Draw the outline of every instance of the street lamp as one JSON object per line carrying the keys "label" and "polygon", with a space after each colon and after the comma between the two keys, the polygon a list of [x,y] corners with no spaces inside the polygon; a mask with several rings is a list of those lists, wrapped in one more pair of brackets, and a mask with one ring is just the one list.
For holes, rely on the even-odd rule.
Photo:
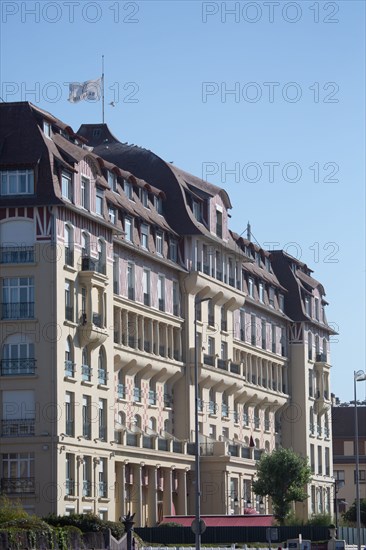
{"label": "street lamp", "polygon": [[334,493],[335,513],[335,518],[336,534],[338,531],[338,495],[339,489],[340,489],[344,486],[345,482],[342,480],[337,480],[337,478],[334,482]]}
{"label": "street lamp", "polygon": [[199,387],[198,364],[198,344],[197,321],[197,306],[203,302],[211,299],[209,298],[205,298],[199,299],[195,298],[194,305],[194,378],[195,400],[195,473],[196,471],[195,480],[195,546],[196,550],[200,550],[201,544],[201,517],[200,506],[201,502],[200,483],[200,457],[199,434]]}
{"label": "street lamp", "polygon": [[357,407],[356,384],[357,382],[366,380],[366,373],[361,370],[357,371],[354,371],[354,409],[355,431],[355,446],[356,468],[356,508],[357,530],[357,544],[358,550],[361,550],[361,522],[360,499],[359,474],[359,455],[358,432],[358,411]]}

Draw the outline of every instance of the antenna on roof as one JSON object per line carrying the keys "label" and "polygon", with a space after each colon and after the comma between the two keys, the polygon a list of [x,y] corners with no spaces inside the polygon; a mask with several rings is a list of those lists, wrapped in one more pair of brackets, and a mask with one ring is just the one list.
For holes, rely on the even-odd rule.
{"label": "antenna on roof", "polygon": [[251,241],[251,226],[249,221],[248,220],[246,232],[247,232],[247,240]]}

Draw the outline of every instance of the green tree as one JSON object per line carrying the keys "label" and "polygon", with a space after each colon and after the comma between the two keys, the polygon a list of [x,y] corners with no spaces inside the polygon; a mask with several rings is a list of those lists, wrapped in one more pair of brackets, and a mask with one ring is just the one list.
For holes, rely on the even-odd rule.
{"label": "green tree", "polygon": [[263,454],[257,465],[257,480],[253,482],[253,489],[255,493],[260,496],[271,496],[274,515],[280,525],[284,524],[286,518],[291,510],[291,502],[303,502],[308,496],[305,487],[311,478],[311,470],[308,464],[307,459],[300,456],[291,449],[280,448],[269,454]]}
{"label": "green tree", "polygon": [[[354,501],[354,502],[346,512],[342,514],[343,517],[345,521],[357,523],[356,501]],[[365,527],[366,525],[366,499],[362,499],[361,498],[360,503],[361,522]]]}

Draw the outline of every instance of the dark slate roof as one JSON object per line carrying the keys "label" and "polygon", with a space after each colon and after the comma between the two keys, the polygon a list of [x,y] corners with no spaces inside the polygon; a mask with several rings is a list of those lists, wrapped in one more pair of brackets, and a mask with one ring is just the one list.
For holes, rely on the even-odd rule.
{"label": "dark slate roof", "polygon": [[[349,407],[341,406],[336,406],[332,407],[332,432],[333,438],[344,438],[350,440],[354,439],[355,433],[355,410],[354,404],[351,403]],[[357,407],[358,425],[359,437],[366,437],[366,406],[358,405]],[[358,386],[362,386],[360,382]]]}

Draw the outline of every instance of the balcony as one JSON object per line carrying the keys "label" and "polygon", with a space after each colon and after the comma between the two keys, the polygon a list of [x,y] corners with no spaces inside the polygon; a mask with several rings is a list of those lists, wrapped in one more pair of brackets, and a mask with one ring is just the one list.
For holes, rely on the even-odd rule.
{"label": "balcony", "polygon": [[128,432],[126,435],[126,445],[129,446],[133,446],[137,447],[138,445],[138,434]]}
{"label": "balcony", "polygon": [[19,376],[34,375],[36,368],[36,359],[32,358],[26,359],[5,359],[1,360],[1,364],[0,373],[1,376]]}
{"label": "balcony", "polygon": [[1,437],[29,437],[35,435],[35,419],[13,419],[9,420],[1,420]]}
{"label": "balcony", "polygon": [[154,447],[154,442],[153,437],[146,435],[144,435],[142,439],[143,439],[143,448],[153,449]]}
{"label": "balcony", "polygon": [[240,374],[240,364],[235,363],[231,362],[230,365],[230,372],[234,373],[235,374]]}
{"label": "balcony", "polygon": [[91,497],[92,493],[92,485],[91,481],[87,480],[83,480],[83,488],[82,493],[83,497]]}
{"label": "balcony", "polygon": [[26,246],[22,247],[0,247],[0,264],[9,264],[34,263],[34,246]]}
{"label": "balcony", "polygon": [[158,450],[164,451],[168,451],[169,449],[169,441],[168,439],[164,439],[159,437],[158,440]]}
{"label": "balcony", "polygon": [[217,367],[220,369],[224,370],[228,370],[228,364],[226,359],[220,359],[220,357],[217,361]]}
{"label": "balcony", "polygon": [[85,256],[82,259],[81,271],[93,272],[96,272],[105,275],[106,273],[106,267],[105,263],[100,260]]}
{"label": "balcony", "polygon": [[209,401],[209,414],[214,415],[216,414],[218,409],[218,405],[213,401]]}
{"label": "balcony", "polygon": [[117,393],[118,399],[125,399],[126,397],[126,389],[124,385],[120,383],[118,384],[117,385]]}
{"label": "balcony", "polygon": [[84,422],[83,424],[82,433],[83,437],[88,440],[92,439],[91,438],[91,424],[89,423]]}
{"label": "balcony", "polygon": [[70,360],[66,360],[65,363],[65,369],[64,373],[65,377],[67,377],[74,378],[75,374],[75,363]]}
{"label": "balcony", "polygon": [[98,494],[99,498],[106,498],[107,496],[107,482],[103,481],[99,481],[98,486]]}
{"label": "balcony", "polygon": [[2,303],[2,319],[11,319],[15,320],[24,319],[34,319],[34,302],[20,302],[16,303]]}
{"label": "balcony", "polygon": [[215,360],[215,359],[214,355],[206,354],[204,354],[204,364],[211,366],[214,366]]}
{"label": "balcony", "polygon": [[254,449],[254,460],[255,460],[259,461],[261,458],[263,451],[258,449]]}
{"label": "balcony", "polygon": [[98,384],[103,385],[107,385],[108,376],[107,371],[106,369],[102,368],[98,368]]}
{"label": "balcony", "polygon": [[75,481],[74,481],[71,479],[66,479],[65,484],[65,495],[68,496],[74,496],[75,494]]}
{"label": "balcony", "polygon": [[92,369],[90,366],[86,365],[82,365],[81,368],[82,377],[82,381],[86,382],[90,382],[91,380],[92,373]]}
{"label": "balcony", "polygon": [[17,478],[1,478],[1,492],[5,494],[18,494],[35,493],[35,479],[32,477],[21,477]]}
{"label": "balcony", "polygon": [[228,448],[228,452],[229,452],[231,456],[239,457],[240,455],[240,446],[236,445],[229,445]]}
{"label": "balcony", "polygon": [[241,452],[241,457],[244,458],[250,459],[251,457],[251,449],[248,447],[242,447]]}
{"label": "balcony", "polygon": [[94,349],[104,343],[109,334],[103,322],[103,316],[97,312],[93,312],[89,318],[86,313],[82,313],[80,317],[78,329],[78,334],[80,342],[81,347],[89,346],[90,349]]}

